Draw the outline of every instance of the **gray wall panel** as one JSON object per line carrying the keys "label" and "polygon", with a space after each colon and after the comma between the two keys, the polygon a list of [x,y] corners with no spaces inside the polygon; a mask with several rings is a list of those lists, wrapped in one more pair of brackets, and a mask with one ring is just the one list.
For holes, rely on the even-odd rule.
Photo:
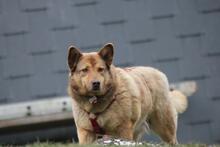
{"label": "gray wall panel", "polygon": [[3,8],[3,4],[2,0],[0,2],[0,14],[4,11],[2,10]]}
{"label": "gray wall panel", "polygon": [[212,143],[213,141],[211,137],[210,123],[206,123],[208,124],[203,124],[195,125],[191,126],[193,131],[191,132],[192,134],[192,138],[194,138],[190,141],[196,143],[196,142],[207,143]]}
{"label": "gray wall panel", "polygon": [[38,9],[35,11],[36,10],[32,11],[28,11],[22,12],[28,16],[28,27],[30,30],[30,32],[45,32],[49,31],[49,30],[51,26],[51,25],[48,14],[48,9]]}
{"label": "gray wall panel", "polygon": [[104,11],[100,12],[99,10],[100,6],[100,3],[104,3],[104,1],[81,1],[77,2],[73,1],[72,8],[72,9],[76,11],[77,16],[81,16],[79,17],[78,18],[78,19],[80,26],[84,26],[88,25],[87,23],[89,22],[90,25],[95,25],[100,24],[101,20],[102,20],[101,17],[97,17],[97,16],[101,16],[104,12],[105,13]]}
{"label": "gray wall panel", "polygon": [[154,60],[165,59],[176,58],[180,58],[181,56],[181,52],[180,41],[167,36],[166,38],[159,38],[156,43],[154,51],[156,53],[154,53],[156,57],[156,59]]}
{"label": "gray wall panel", "polygon": [[5,39],[6,49],[5,47],[6,51],[7,57],[11,57],[12,58],[18,56],[18,55],[21,56],[27,53],[28,51],[28,49],[26,45],[26,35],[24,34],[19,34],[17,35],[4,37]]}
{"label": "gray wall panel", "polygon": [[220,18],[220,13],[208,13],[203,15],[203,23],[204,27],[203,29],[205,33],[205,34],[202,39],[202,50],[204,54],[211,53],[219,53],[220,51],[220,43],[219,39],[220,29],[219,30],[220,23],[219,16]]}
{"label": "gray wall panel", "polygon": [[3,61],[5,69],[4,70],[4,77],[8,78],[13,77],[11,78],[19,76],[28,75],[26,76],[33,74],[33,68],[32,64],[33,64],[31,57],[30,57],[26,55],[22,55],[24,56],[19,56],[8,58],[7,58]]}
{"label": "gray wall panel", "polygon": [[55,60],[53,57],[53,52],[48,52],[46,53],[42,53],[42,54],[40,53],[32,56],[33,63],[32,64],[32,65],[34,69],[34,74],[37,74],[50,73],[55,70],[55,66],[57,65],[54,64]]}
{"label": "gray wall panel", "polygon": [[220,56],[217,54],[213,54],[213,56],[212,57],[208,57],[206,60],[207,61],[207,65],[209,65],[207,69],[208,70],[208,74],[212,76],[213,77],[219,77],[220,73],[219,62],[220,64]]}
{"label": "gray wall panel", "polygon": [[125,13],[124,9],[124,5],[125,1],[121,0],[123,1],[114,0],[108,1],[110,0],[101,0],[97,7],[98,12],[100,19],[101,17],[102,22],[110,22],[120,20],[124,20],[125,16],[124,13]]}
{"label": "gray wall panel", "polygon": [[14,1],[2,0],[0,1],[1,7],[1,11],[2,13],[6,12],[15,13],[19,12],[21,7],[20,6],[20,1]]}
{"label": "gray wall panel", "polygon": [[4,69],[3,60],[1,56],[0,59],[0,70],[1,68],[0,73],[0,77],[2,78],[3,77],[3,73]]}
{"label": "gray wall panel", "polygon": [[153,21],[154,29],[156,34],[158,38],[163,38],[170,37],[174,36],[174,27],[173,20],[174,22],[173,18],[175,17],[170,16],[172,17],[158,18],[154,18]]}
{"label": "gray wall panel", "polygon": [[30,80],[28,76],[24,76],[20,77],[17,77],[8,79],[8,85],[9,93],[8,102],[12,103],[13,102],[17,102],[26,101],[30,99],[31,97]]}
{"label": "gray wall panel", "polygon": [[213,1],[207,0],[196,0],[196,3],[199,11],[207,10],[211,10],[216,9],[220,7],[220,4],[218,0],[211,0]]}
{"label": "gray wall panel", "polygon": [[[219,144],[220,140],[219,138],[220,134],[220,124],[219,126],[220,122],[220,117],[215,116],[217,115],[212,115],[212,120],[213,120],[211,124],[210,123],[211,127],[211,134],[213,141],[214,142],[218,142]],[[220,106],[219,108],[220,102],[220,98],[213,100],[212,106],[214,109],[214,111],[212,111],[212,114],[219,114],[220,110]]]}
{"label": "gray wall panel", "polygon": [[36,10],[42,8],[48,8],[49,4],[49,0],[36,0],[38,1],[32,0],[20,0],[21,9],[24,10]]}
{"label": "gray wall panel", "polygon": [[177,134],[178,142],[181,143],[189,143],[191,142],[192,134],[191,135],[192,130],[191,126],[186,123],[185,121],[185,117],[183,115],[185,114],[181,115],[180,114],[178,121],[178,127]]}
{"label": "gray wall panel", "polygon": [[[28,32],[28,22],[27,15],[23,13],[19,13],[17,12],[11,13],[14,11],[7,13],[6,12],[2,14],[3,25],[1,29],[3,30],[3,35],[6,36],[10,36],[18,34],[23,34]],[[10,8],[9,10],[11,10]]]}
{"label": "gray wall panel", "polygon": [[67,60],[68,53],[67,52],[67,48],[68,47],[62,49],[62,50],[55,52],[51,55],[51,59],[52,59],[54,60],[50,60],[53,67],[51,72],[55,73],[66,72],[68,71]]}
{"label": "gray wall panel", "polygon": [[175,17],[173,21],[174,25],[175,31],[178,37],[182,35],[191,35],[201,33],[202,35],[203,27],[203,22],[200,15],[192,13],[193,14],[182,14],[180,13],[179,15]]}
{"label": "gray wall panel", "polygon": [[176,14],[182,14],[180,13],[189,14],[197,13],[197,4],[195,0],[188,0],[180,1],[182,0],[177,0],[176,2],[178,9],[178,13]]}
{"label": "gray wall panel", "polygon": [[67,86],[66,86],[68,82],[68,73],[66,72],[64,72],[60,71],[62,72],[57,72],[56,75],[56,80],[58,84],[59,82],[59,85],[57,87],[57,93],[60,95],[66,95],[67,91]]}
{"label": "gray wall panel", "polygon": [[53,48],[56,50],[62,51],[64,52],[66,51],[67,53],[67,47],[69,47],[69,45],[72,45],[70,44],[78,46],[77,39],[78,39],[77,34],[74,29],[68,29],[66,30],[60,30],[54,31],[52,32],[53,38]]}
{"label": "gray wall panel", "polygon": [[[90,24],[90,27],[89,28],[84,25],[80,26],[77,30],[75,30],[77,34],[77,37],[75,41],[76,42],[78,43],[80,47],[85,48],[89,48],[89,47],[98,45],[100,48],[101,46],[102,45],[104,41],[104,37],[105,37],[103,34],[103,27],[100,25],[94,24]],[[95,49],[97,48],[93,48],[93,50]]]}
{"label": "gray wall panel", "polygon": [[125,36],[128,42],[130,42],[141,41],[149,39],[154,39],[156,38],[154,29],[153,25],[154,25],[153,21],[150,19],[144,18],[146,19],[138,19],[134,18],[134,20],[132,17],[131,21],[128,22],[124,24],[125,29],[130,31],[125,31]]}
{"label": "gray wall panel", "polygon": [[[137,20],[146,20],[151,18],[151,14],[149,4],[148,5],[149,1],[147,0],[124,0],[123,7],[125,13],[124,14],[124,15],[127,20],[131,20],[128,22],[132,23],[136,23],[132,21]],[[147,21],[143,22],[145,23],[149,22]],[[148,27],[145,28],[148,29]],[[132,27],[132,29],[131,32],[133,29]]]}
{"label": "gray wall panel", "polygon": [[52,33],[48,31],[37,31],[32,33],[32,32],[27,35],[26,36],[27,39],[26,40],[24,44],[26,45],[27,49],[29,54],[35,54],[48,52],[52,52],[52,50],[54,50],[52,43],[53,43],[52,38]]}
{"label": "gray wall panel", "polygon": [[7,103],[9,99],[9,88],[8,90],[9,87],[7,82],[8,81],[4,79],[0,79],[0,89],[1,93],[0,98],[0,105],[3,104]]}
{"label": "gray wall panel", "polygon": [[[0,56],[1,58],[5,56],[6,56],[6,47],[7,49],[6,44],[6,38],[2,36],[0,36]],[[3,33],[1,32],[0,32],[1,35]]]}
{"label": "gray wall panel", "polygon": [[212,101],[211,103],[209,96],[208,98],[207,90],[207,86],[206,84],[207,80],[197,80],[198,86],[198,92],[193,96],[189,98],[189,105],[187,111],[183,114],[187,116],[186,122],[190,125],[204,124],[202,123],[207,122],[213,121],[211,114],[209,113],[214,111],[214,108],[209,106],[212,106]]}
{"label": "gray wall panel", "polygon": [[55,74],[38,74],[34,76],[33,76],[31,80],[30,87],[31,92],[32,96],[30,96],[34,99],[36,99],[49,98],[59,96],[59,94],[57,90],[59,84],[57,78]]}
{"label": "gray wall panel", "polygon": [[[220,133],[219,129],[220,131],[220,125],[219,127],[220,121],[216,121],[212,123],[211,126],[211,131],[212,141],[215,142],[219,143],[220,141],[219,139]],[[219,106],[219,103],[218,104]]]}
{"label": "gray wall panel", "polygon": [[66,29],[75,27],[79,25],[78,14],[77,16],[77,11],[74,7],[73,2],[76,2],[74,1],[66,1],[54,0],[50,0],[50,6],[48,10],[47,11],[52,28],[52,30],[64,30]]}
{"label": "gray wall panel", "polygon": [[210,78],[207,82],[207,92],[208,96],[210,99],[214,99],[214,100],[216,99],[217,100],[219,99],[220,101],[220,92],[219,87],[220,83],[220,79],[219,77],[217,78],[211,77],[213,78]]}
{"label": "gray wall panel", "polygon": [[149,0],[149,7],[151,10],[152,17],[153,16],[163,16],[167,15],[174,14],[178,11],[177,10],[176,0],[170,0],[166,1],[160,0],[154,1],[156,0]]}
{"label": "gray wall panel", "polygon": [[196,55],[192,58],[185,56],[180,62],[180,75],[183,80],[190,80],[190,79],[192,80],[203,79],[208,77],[208,66],[206,66],[206,63],[204,59],[199,56]]}
{"label": "gray wall panel", "polygon": [[[155,47],[155,43],[156,44],[152,39],[152,41],[148,40],[141,40],[143,41],[138,40],[140,41],[135,41],[131,42],[131,46],[132,50],[133,60],[135,65],[139,65],[152,66],[153,63],[154,62],[152,61],[156,59],[155,55],[156,56],[154,51]],[[145,53],[140,59],[140,54],[139,54],[140,52]]]}

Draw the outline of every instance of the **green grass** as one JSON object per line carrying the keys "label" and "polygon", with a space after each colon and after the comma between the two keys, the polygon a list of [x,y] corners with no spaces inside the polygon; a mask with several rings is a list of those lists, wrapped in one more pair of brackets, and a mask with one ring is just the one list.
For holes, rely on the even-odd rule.
{"label": "green grass", "polygon": [[[103,147],[104,145],[93,144],[87,145],[82,145],[70,143],[55,143],[48,142],[44,143],[39,143],[29,144],[24,147]],[[214,145],[198,144],[178,144],[180,145],[176,145],[174,146],[176,147],[209,147],[207,146],[212,147],[220,147],[220,145]],[[145,143],[142,145],[137,145],[134,147],[175,147],[170,145],[166,144],[157,144]],[[115,147],[119,145],[105,145],[111,147]]]}
{"label": "green grass", "polygon": [[[102,147],[105,145],[92,144],[86,145],[82,145],[70,143],[61,143],[45,142],[43,143],[37,142],[36,143],[19,146],[15,146],[18,147]],[[214,145],[198,144],[181,144],[173,146],[166,144],[157,144],[145,143],[142,145],[137,145],[132,147],[220,147],[220,145]],[[115,147],[119,145],[106,145],[104,146],[111,147]],[[2,147],[15,147],[12,145],[5,145],[7,146],[3,146]],[[0,147],[2,146],[1,145],[0,146]]]}

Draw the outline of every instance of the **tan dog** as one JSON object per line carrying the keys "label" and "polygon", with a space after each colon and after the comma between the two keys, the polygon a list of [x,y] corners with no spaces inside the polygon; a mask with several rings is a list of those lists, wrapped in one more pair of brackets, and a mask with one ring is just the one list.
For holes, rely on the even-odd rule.
{"label": "tan dog", "polygon": [[73,114],[80,144],[91,143],[97,139],[97,134],[108,135],[120,138],[138,141],[146,131],[148,127],[158,134],[162,140],[173,145],[177,143],[176,135],[177,127],[177,121],[178,113],[184,112],[187,107],[187,98],[179,91],[175,90],[170,92],[167,77],[161,72],[156,69],[149,67],[133,67],[124,69],[115,67],[112,63],[113,60],[114,48],[112,44],[107,44],[98,52],[82,53],[76,48],[72,46],[69,48],[68,63],[70,71],[68,91],[73,100]]}

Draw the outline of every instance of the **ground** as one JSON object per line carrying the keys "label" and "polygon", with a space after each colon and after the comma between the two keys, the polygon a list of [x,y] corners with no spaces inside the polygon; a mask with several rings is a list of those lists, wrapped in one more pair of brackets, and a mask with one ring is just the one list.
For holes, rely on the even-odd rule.
{"label": "ground", "polygon": [[[77,147],[82,146],[77,144],[67,143],[55,143],[47,142],[45,143],[39,143],[29,144],[24,147]],[[212,147],[220,147],[220,145],[213,145],[197,144],[179,144],[181,145],[176,145],[176,147],[209,147],[207,146]],[[170,145],[165,144],[161,145],[163,144],[155,144],[145,143],[142,145],[137,145],[134,147],[170,147]],[[103,145],[89,144],[91,145],[82,145],[84,147],[103,147]],[[107,146],[114,147],[118,145],[116,145],[105,145]]]}

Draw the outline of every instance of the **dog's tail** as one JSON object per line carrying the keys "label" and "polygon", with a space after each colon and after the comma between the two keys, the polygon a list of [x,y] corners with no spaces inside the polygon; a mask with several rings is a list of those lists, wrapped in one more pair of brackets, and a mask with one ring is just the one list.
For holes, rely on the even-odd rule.
{"label": "dog's tail", "polygon": [[188,105],[188,101],[186,96],[181,92],[178,90],[174,90],[170,91],[170,96],[171,94],[172,101],[174,105],[174,106],[176,109],[178,113],[183,113],[186,109]]}
{"label": "dog's tail", "polygon": [[192,95],[192,94],[196,92],[197,88],[197,86],[195,82],[193,81],[186,81],[188,82],[184,82],[176,84],[171,85],[170,95],[172,99],[172,101],[178,113],[182,113],[186,110],[188,105],[188,101],[187,97]]}

